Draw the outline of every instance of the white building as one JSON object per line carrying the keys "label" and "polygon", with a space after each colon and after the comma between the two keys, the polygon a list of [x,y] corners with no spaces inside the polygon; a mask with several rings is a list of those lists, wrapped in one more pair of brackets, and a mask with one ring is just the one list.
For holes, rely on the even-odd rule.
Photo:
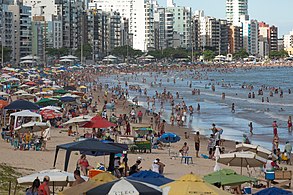
{"label": "white building", "polygon": [[133,43],[133,48],[141,50],[146,51],[148,47],[152,47],[152,42],[153,38],[150,36],[153,32],[153,12],[154,14],[153,8],[155,4],[156,4],[154,0],[93,0],[92,3],[89,3],[89,8],[93,7],[97,9],[100,9],[104,11],[114,12],[115,11],[121,13],[121,20],[125,19],[129,19],[129,33],[133,35],[133,40],[130,41]]}
{"label": "white building", "polygon": [[258,21],[254,20],[249,20],[249,18],[247,15],[243,15],[240,17],[241,27],[242,25],[242,30],[243,38],[242,36],[243,44],[243,48],[251,55],[257,56],[259,51],[259,28]]}
{"label": "white building", "polygon": [[235,26],[241,26],[240,17],[242,15],[248,15],[248,0],[226,0],[226,18],[228,22],[229,23]]}
{"label": "white building", "polygon": [[290,31],[288,35],[284,35],[284,47],[285,49],[289,48],[293,48],[293,30],[291,31]]}

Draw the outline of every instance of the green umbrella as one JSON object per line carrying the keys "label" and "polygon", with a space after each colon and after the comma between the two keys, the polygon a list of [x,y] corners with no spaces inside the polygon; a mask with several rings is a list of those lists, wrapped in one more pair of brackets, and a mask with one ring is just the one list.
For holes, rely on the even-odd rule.
{"label": "green umbrella", "polygon": [[60,90],[54,90],[53,93],[56,94],[65,94],[69,92],[63,89],[58,89]]}
{"label": "green umbrella", "polygon": [[35,103],[38,105],[45,106],[52,105],[59,102],[59,100],[58,99],[50,98],[43,98],[37,102]]}
{"label": "green umbrella", "polygon": [[230,169],[223,169],[209,174],[205,176],[204,177],[203,179],[207,182],[211,184],[215,184],[218,183],[222,186],[232,186],[242,184],[242,183],[256,181],[254,180],[256,179],[245,176],[237,174],[236,172]]}

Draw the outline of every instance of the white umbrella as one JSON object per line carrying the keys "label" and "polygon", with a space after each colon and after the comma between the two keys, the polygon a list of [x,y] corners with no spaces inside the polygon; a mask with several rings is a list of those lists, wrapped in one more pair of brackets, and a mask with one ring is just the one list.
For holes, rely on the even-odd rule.
{"label": "white umbrella", "polygon": [[23,94],[27,94],[29,93],[23,90],[19,90],[13,94],[18,95]]}
{"label": "white umbrella", "polygon": [[29,88],[31,86],[24,84],[20,86],[18,87],[20,88]]}
{"label": "white umbrella", "polygon": [[[51,169],[53,170],[45,170],[25,176],[21,177],[17,179],[18,184],[23,185],[32,185],[33,181],[37,178],[41,180],[42,181],[45,176],[49,176],[50,178],[50,183],[48,184],[55,186],[66,186],[67,184],[75,181],[74,174],[56,169]],[[88,179],[88,177],[81,176],[87,181]]]}
{"label": "white umbrella", "polygon": [[221,154],[219,160],[218,158],[218,162],[227,165],[232,166],[236,166],[241,167],[241,175],[242,173],[242,167],[258,167],[265,164],[266,163],[266,159],[263,158],[254,153],[250,152],[235,152],[231,153]]}
{"label": "white umbrella", "polygon": [[39,109],[42,110],[53,110],[57,112],[61,112],[59,111],[63,108],[55,106],[54,106],[47,106]]}
{"label": "white umbrella", "polygon": [[220,151],[219,146],[216,146],[216,150],[215,151],[214,156],[216,160],[216,163],[214,167],[214,171],[218,171],[222,169],[221,168],[218,162],[218,158],[219,160],[221,153],[220,155]]}
{"label": "white umbrella", "polygon": [[42,131],[50,127],[50,124],[49,123],[39,122],[31,122],[23,124],[22,125],[16,128],[15,127],[15,131],[17,131],[23,133],[30,131],[31,132],[35,132]]}
{"label": "white umbrella", "polygon": [[15,81],[20,81],[20,79],[12,77],[8,79],[7,78],[6,82]]}
{"label": "white umbrella", "polygon": [[34,94],[30,94],[26,93],[27,94],[22,94],[18,95],[19,98],[30,99],[36,98],[35,97],[35,95]]}
{"label": "white umbrella", "polygon": [[87,122],[91,120],[92,118],[93,117],[86,115],[82,115],[84,116],[80,116],[72,118],[68,121],[64,123],[62,124],[64,125],[68,125],[66,126],[70,125],[75,124],[75,125]]}
{"label": "white umbrella", "polygon": [[32,60],[23,60],[25,61],[21,61],[20,64],[29,64],[38,63],[36,61]]}
{"label": "white umbrella", "polygon": [[73,62],[75,60],[67,59],[64,59],[60,60],[60,62]]}
{"label": "white umbrella", "polygon": [[0,96],[8,96],[10,95],[4,92],[0,92]]}
{"label": "white umbrella", "polygon": [[236,151],[249,151],[255,153],[259,156],[263,158],[268,159],[269,156],[272,156],[273,160],[277,160],[278,158],[274,153],[267,149],[258,145],[249,144],[241,143],[236,145]]}
{"label": "white umbrella", "polygon": [[8,78],[13,77],[9,75],[4,73],[4,74],[1,75],[2,78]]}

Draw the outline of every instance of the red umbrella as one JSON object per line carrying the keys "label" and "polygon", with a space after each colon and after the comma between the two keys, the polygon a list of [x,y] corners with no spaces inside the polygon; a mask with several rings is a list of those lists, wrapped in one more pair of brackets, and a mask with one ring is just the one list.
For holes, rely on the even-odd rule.
{"label": "red umbrella", "polygon": [[25,83],[26,85],[35,86],[36,84],[36,83],[32,81],[28,81],[30,82]]}
{"label": "red umbrella", "polygon": [[62,117],[62,113],[54,111],[55,110],[42,110],[40,113],[42,116],[43,117],[46,119],[51,119],[55,118]]}
{"label": "red umbrella", "polygon": [[87,128],[105,128],[110,127],[117,126],[116,124],[112,123],[105,119],[100,116],[96,116],[92,118],[91,121],[88,122],[83,125],[82,127]]}

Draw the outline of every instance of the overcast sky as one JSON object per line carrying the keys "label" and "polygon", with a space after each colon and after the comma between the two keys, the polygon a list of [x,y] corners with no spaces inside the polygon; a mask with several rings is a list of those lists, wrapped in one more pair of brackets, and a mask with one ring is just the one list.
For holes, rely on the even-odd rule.
{"label": "overcast sky", "polygon": [[[250,19],[256,19],[259,21],[263,21],[271,25],[275,25],[279,27],[279,37],[285,34],[288,34],[293,28],[293,0],[249,0],[249,11]],[[225,18],[225,6],[226,0],[174,0],[175,4],[179,6],[187,6],[192,7],[192,11],[199,10],[204,10],[206,15],[212,16],[218,18]],[[159,5],[166,6],[166,0],[158,0]]]}

